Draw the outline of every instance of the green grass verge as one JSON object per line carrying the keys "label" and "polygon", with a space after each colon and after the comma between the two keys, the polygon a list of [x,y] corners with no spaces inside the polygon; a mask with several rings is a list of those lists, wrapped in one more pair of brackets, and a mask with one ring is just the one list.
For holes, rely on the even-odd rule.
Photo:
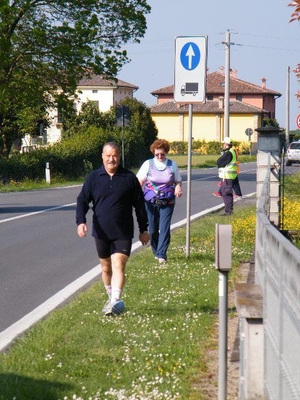
{"label": "green grass verge", "polygon": [[[192,168],[203,168],[216,167],[216,162],[219,157],[220,157],[220,153],[219,155],[192,155]],[[180,168],[187,168],[188,162],[188,156],[186,155],[173,155],[173,154],[169,157],[174,160]],[[255,162],[257,160],[257,156],[255,155],[241,155],[240,154],[239,159],[241,163],[251,162]]]}
{"label": "green grass verge", "polygon": [[118,317],[104,317],[101,312],[106,296],[101,282],[95,283],[66,305],[53,312],[46,318],[34,326],[5,352],[0,355],[0,400],[44,400],[149,399],[205,399],[199,390],[193,389],[200,380],[200,376],[207,373],[205,354],[207,347],[216,345],[212,338],[218,316],[218,273],[215,269],[215,223],[231,224],[233,229],[232,248],[233,253],[232,270],[229,274],[230,287],[238,277],[238,266],[241,260],[250,260],[253,251],[255,224],[255,206],[236,206],[234,215],[221,220],[217,214],[209,215],[191,223],[190,258],[185,255],[186,232],[183,227],[173,232],[167,268],[162,268],[156,263],[149,247],[130,256],[126,272],[127,281],[123,296],[126,307],[126,313]]}
{"label": "green grass verge", "polygon": [[79,179],[72,181],[67,181],[63,179],[52,179],[50,184],[46,183],[46,180],[36,181],[28,180],[17,182],[12,181],[8,184],[0,183],[0,193],[17,192],[32,190],[36,190],[52,188],[63,186],[82,185],[84,180],[85,179]]}
{"label": "green grass verge", "polygon": [[[74,185],[78,184],[82,184],[84,179],[78,179],[74,181],[67,181],[63,179],[52,178],[50,184],[46,183],[46,180],[36,181],[31,181],[27,180],[19,182],[12,181],[8,184],[0,183],[0,193],[11,192],[16,192],[30,190],[35,190],[61,186]],[[219,155],[192,155],[192,168],[207,168],[216,166],[216,161]],[[178,165],[182,169],[186,169],[188,161],[187,159],[187,155],[170,155],[170,158],[174,160]],[[240,155],[240,162],[251,162],[256,161],[256,156],[244,155]],[[133,168],[132,171],[137,174],[138,168]]]}

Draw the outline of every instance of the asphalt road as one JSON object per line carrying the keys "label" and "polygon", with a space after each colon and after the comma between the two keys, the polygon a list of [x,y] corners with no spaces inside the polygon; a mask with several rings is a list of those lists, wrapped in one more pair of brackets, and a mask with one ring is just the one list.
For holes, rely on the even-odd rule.
{"label": "asphalt road", "polygon": [[[94,242],[89,233],[85,239],[80,239],[77,235],[75,220],[75,205],[77,196],[80,190],[79,186],[14,193],[0,193],[0,229],[1,233],[0,252],[0,335],[23,318],[75,281],[80,286],[84,281],[83,276],[91,271],[97,271],[99,262],[94,246]],[[222,200],[212,196],[212,192],[217,190],[217,168],[205,169],[192,170],[191,189],[191,215],[222,204]],[[239,176],[243,196],[256,191],[256,163],[241,164],[241,172]],[[186,218],[186,171],[182,173],[184,194],[182,198],[177,200],[172,222],[174,224]],[[92,211],[88,215],[88,224],[91,229],[91,221]],[[136,238],[133,242],[137,241],[138,231],[136,228]]]}

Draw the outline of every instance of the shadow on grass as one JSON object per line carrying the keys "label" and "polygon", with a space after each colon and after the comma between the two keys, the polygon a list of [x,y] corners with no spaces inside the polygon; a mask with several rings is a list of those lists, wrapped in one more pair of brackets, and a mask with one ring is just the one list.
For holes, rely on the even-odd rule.
{"label": "shadow on grass", "polygon": [[40,380],[15,374],[5,373],[0,373],[0,400],[16,399],[19,400],[56,400],[62,397],[62,391],[69,389],[70,391],[71,385],[55,382]]}
{"label": "shadow on grass", "polygon": [[[178,305],[173,307],[169,304],[164,306],[160,304],[150,305],[147,308],[147,313],[152,313],[158,316],[170,318],[168,317],[178,317],[179,315],[183,316],[189,313],[201,313],[209,315],[218,313],[218,308],[209,306],[200,302],[191,306],[186,306],[182,305],[179,312]],[[134,310],[138,313],[138,310]],[[129,307],[128,311],[131,309]]]}

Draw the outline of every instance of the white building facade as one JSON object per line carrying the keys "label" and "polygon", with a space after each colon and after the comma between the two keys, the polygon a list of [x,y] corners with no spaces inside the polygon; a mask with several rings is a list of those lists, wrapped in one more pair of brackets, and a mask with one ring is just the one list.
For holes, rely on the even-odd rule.
{"label": "white building facade", "polygon": [[[133,93],[139,88],[136,86],[121,80],[113,81],[105,79],[97,75],[91,75],[90,77],[86,77],[80,80],[76,92],[76,98],[74,98],[74,107],[77,113],[80,113],[83,104],[89,102],[93,102],[98,105],[99,111],[104,112],[109,111],[112,106],[116,106],[120,101],[126,98],[133,98]],[[61,139],[62,123],[58,108],[49,109],[49,118],[51,122],[50,126],[46,130],[44,134],[44,141],[49,144],[57,142]]]}

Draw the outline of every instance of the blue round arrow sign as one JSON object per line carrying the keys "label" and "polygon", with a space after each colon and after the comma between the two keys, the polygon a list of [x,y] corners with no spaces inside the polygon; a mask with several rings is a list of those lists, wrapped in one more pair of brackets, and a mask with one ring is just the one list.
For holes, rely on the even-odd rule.
{"label": "blue round arrow sign", "polygon": [[192,70],[196,68],[200,62],[201,54],[199,47],[194,43],[192,42],[187,42],[182,48],[180,55],[180,60],[183,67],[187,70]]}

